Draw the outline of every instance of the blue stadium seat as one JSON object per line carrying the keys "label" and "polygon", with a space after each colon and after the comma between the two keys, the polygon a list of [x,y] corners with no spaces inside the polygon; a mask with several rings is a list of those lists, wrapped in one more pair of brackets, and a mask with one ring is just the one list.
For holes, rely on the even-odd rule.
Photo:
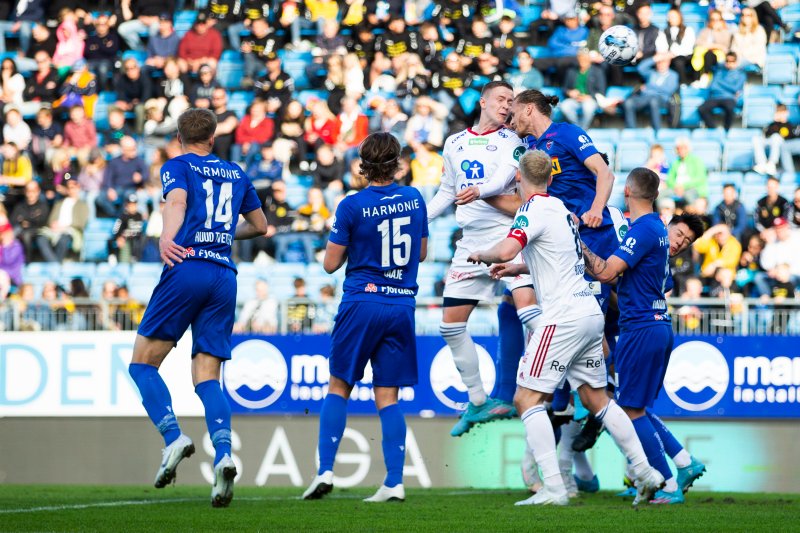
{"label": "blue stadium seat", "polygon": [[535,5],[529,5],[522,8],[522,15],[519,19],[518,27],[519,25],[521,30],[527,30],[531,23],[541,18],[542,7]]}
{"label": "blue stadium seat", "polygon": [[615,145],[619,142],[620,136],[619,129],[613,128],[593,128],[586,131],[594,142],[605,141]]}
{"label": "blue stadium seat", "polygon": [[693,141],[698,140],[714,140],[720,143],[724,143],[727,138],[727,134],[723,128],[720,127],[716,128],[697,128],[691,131],[691,138]]}
{"label": "blue stadium seat", "polygon": [[763,84],[788,84],[796,82],[797,66],[797,58],[792,54],[779,53],[781,54],[768,55],[764,69],[763,76]]}
{"label": "blue stadium seat", "polygon": [[451,232],[437,232],[435,233],[431,233],[429,248],[429,255],[432,255],[432,259],[436,261],[445,261],[449,262],[453,256],[453,252],[450,246],[450,242]]}
{"label": "blue stadium seat", "polygon": [[622,130],[620,140],[620,145],[627,145],[627,141],[633,140],[636,141],[644,141],[650,144],[655,143],[655,134],[653,128],[627,128]]}
{"label": "blue stadium seat", "polygon": [[723,156],[723,170],[735,170],[746,171],[752,169],[753,165],[753,150],[752,141],[748,140],[728,140],[725,144]]}
{"label": "blue stadium seat", "polygon": [[774,100],[779,100],[784,89],[780,86],[772,85],[745,85],[744,94],[746,101],[748,98],[765,97],[770,97]]}
{"label": "blue stadium seat", "polygon": [[692,143],[692,151],[702,159],[705,164],[708,171],[712,172],[720,170],[722,152],[720,143],[714,140],[697,140]]}
{"label": "blue stadium seat", "polygon": [[742,116],[742,125],[745,127],[765,127],[772,122],[776,104],[776,99],[771,96],[752,96],[745,99],[744,109]]}
{"label": "blue stadium seat", "polygon": [[643,165],[648,159],[650,143],[643,140],[629,139],[622,141],[625,149],[620,149],[617,160],[618,169],[622,172],[626,172]]}
{"label": "blue stadium seat", "polygon": [[743,181],[743,176],[741,172],[709,172],[708,177],[708,181],[709,189],[713,189],[717,188],[721,189],[724,184],[728,183],[732,183],[739,189],[741,189]]}
{"label": "blue stadium seat", "polygon": [[144,65],[147,58],[147,53],[144,51],[132,50],[128,50],[122,53],[122,62],[132,58],[136,60],[140,65]]}
{"label": "blue stadium seat", "polygon": [[216,78],[223,87],[227,89],[233,89],[241,86],[241,81],[244,76],[244,62],[239,51],[225,50],[217,66]]}
{"label": "blue stadium seat", "polygon": [[436,278],[442,276],[446,270],[447,266],[446,264],[435,262],[429,262],[425,261],[427,262],[420,263],[418,271],[420,276],[432,277]]}
{"label": "blue stadium seat", "polygon": [[530,46],[526,49],[534,59],[538,58],[547,57],[549,54],[547,47],[541,46]]}
{"label": "blue stadium seat", "polygon": [[159,263],[144,263],[140,262],[132,265],[131,270],[131,278],[152,278],[159,279],[163,269],[163,265]]}
{"label": "blue stadium seat", "polygon": [[748,212],[752,212],[755,208],[759,199],[765,196],[766,192],[765,184],[747,183],[743,185],[740,195],[740,200],[747,210]]}
{"label": "blue stadium seat", "polygon": [[294,207],[298,207],[305,203],[307,199],[307,188],[300,185],[293,186],[287,186],[287,201],[290,205]]}
{"label": "blue stadium seat", "polygon": [[610,142],[602,140],[598,141],[593,139],[595,147],[599,152],[606,154],[609,160],[608,164],[611,169],[615,168],[616,154],[616,150],[614,144]]}
{"label": "blue stadium seat", "polygon": [[751,141],[753,137],[762,133],[761,129],[755,128],[738,128],[734,127],[729,130],[727,136],[727,140],[746,140]]}
{"label": "blue stadium seat", "polygon": [[282,49],[277,52],[277,55],[284,61],[300,61],[304,62],[309,63],[313,61],[313,56],[311,51],[301,50],[296,50]]}
{"label": "blue stadium seat", "polygon": [[176,33],[182,38],[191,28],[197,16],[197,12],[192,10],[185,10],[177,13],[174,18],[173,26]]}
{"label": "blue stadium seat", "polygon": [[130,272],[131,268],[129,263],[119,263],[113,266],[106,262],[97,263],[96,275],[97,279],[100,284],[106,280],[111,279],[117,282],[118,284],[127,282],[127,281],[130,276]]}
{"label": "blue stadium seat", "polygon": [[471,88],[466,88],[458,97],[458,101],[461,107],[468,115],[472,113],[476,108],[480,99],[480,93],[478,90]]}
{"label": "blue stadium seat", "polygon": [[296,93],[296,97],[299,102],[305,107],[306,107],[310,99],[326,100],[328,96],[328,92],[321,90],[302,90]]}
{"label": "blue stadium seat", "polygon": [[743,184],[756,184],[765,187],[767,180],[767,176],[753,171],[748,171],[743,174]]}
{"label": "blue stadium seat", "polygon": [[39,276],[51,279],[55,279],[60,275],[61,265],[60,263],[52,262],[36,262],[32,263],[29,263],[25,266],[23,279],[33,276]]}
{"label": "blue stadium seat", "polygon": [[798,104],[798,97],[800,97],[800,85],[786,85],[782,87],[782,92],[780,96],[780,102],[786,104]]}
{"label": "blue stadium seat", "polygon": [[559,87],[550,86],[542,87],[541,92],[546,95],[557,96],[561,102],[564,100],[564,95],[563,90]]}
{"label": "blue stadium seat", "polygon": [[695,96],[688,96],[681,99],[681,110],[680,125],[683,127],[695,128],[701,125],[701,119],[697,110],[705,101],[705,97]]}
{"label": "blue stadium seat", "polygon": [[294,80],[295,90],[302,90],[310,88],[310,82],[306,72],[306,61],[302,60],[292,60],[286,59],[282,64],[283,70]]}
{"label": "blue stadium seat", "polygon": [[109,91],[99,92],[95,105],[93,120],[98,131],[104,129],[108,128],[108,109],[116,102],[116,93]]}
{"label": "blue stadium seat", "polygon": [[665,128],[659,130],[656,135],[656,142],[662,143],[671,141],[673,142],[677,139],[681,137],[689,138],[691,133],[690,129],[682,128]]}
{"label": "blue stadium seat", "polygon": [[[157,285],[159,278],[155,277],[150,278],[143,276],[141,277],[133,277],[129,279],[128,286],[130,296],[135,300],[144,303],[148,302],[156,285]],[[138,265],[143,263],[137,263]]]}
{"label": "blue stadium seat", "polygon": [[94,263],[72,262],[68,262],[61,265],[61,276],[68,278],[79,277],[85,279],[91,279],[95,276],[96,270],[96,266]]}

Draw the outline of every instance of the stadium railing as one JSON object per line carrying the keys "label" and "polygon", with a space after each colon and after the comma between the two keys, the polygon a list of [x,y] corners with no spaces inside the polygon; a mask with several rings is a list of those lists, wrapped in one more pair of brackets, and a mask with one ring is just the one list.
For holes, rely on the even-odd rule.
{"label": "stadium railing", "polygon": [[[777,304],[753,298],[733,298],[725,299],[669,299],[674,333],[686,336],[701,335],[800,335],[800,301],[788,300]],[[72,299],[53,302],[37,301],[27,303],[9,299],[0,305],[0,331],[88,331],[133,330],[137,328],[145,307],[131,300]],[[338,301],[325,302],[302,298],[278,300],[277,328],[274,333],[286,335],[299,334],[330,333]],[[440,297],[417,298],[416,331],[418,335],[438,335],[442,312]],[[498,334],[497,307],[499,298],[494,301],[481,303],[474,312],[469,323],[470,333],[477,336],[492,336]],[[237,311],[237,317],[242,309],[241,301]]]}

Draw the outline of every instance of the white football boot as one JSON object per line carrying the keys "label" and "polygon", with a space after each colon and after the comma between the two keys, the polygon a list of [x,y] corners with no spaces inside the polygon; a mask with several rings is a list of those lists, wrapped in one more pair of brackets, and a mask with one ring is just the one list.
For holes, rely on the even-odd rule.
{"label": "white football boot", "polygon": [[162,460],[154,482],[155,488],[162,488],[171,483],[176,477],[176,470],[178,465],[182,459],[190,457],[195,451],[195,447],[191,440],[188,436],[181,434],[177,439],[168,446],[162,450]]}
{"label": "white football boot", "polygon": [[308,488],[303,494],[302,499],[307,500],[320,499],[332,491],[333,487],[333,471],[326,471],[316,476]]}
{"label": "white football boot", "polygon": [[403,484],[399,484],[394,487],[389,487],[382,485],[373,496],[362,500],[369,503],[384,502],[396,501],[402,503],[405,499],[405,493]]}
{"label": "white football boot", "polygon": [[230,456],[226,454],[217,464],[214,468],[214,483],[212,487],[211,498],[212,507],[227,507],[232,500],[233,494],[234,480],[237,474],[236,467]]}

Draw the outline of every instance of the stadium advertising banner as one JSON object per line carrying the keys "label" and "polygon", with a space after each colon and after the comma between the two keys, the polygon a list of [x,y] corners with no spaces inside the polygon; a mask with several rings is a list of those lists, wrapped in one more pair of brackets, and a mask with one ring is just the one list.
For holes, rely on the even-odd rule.
{"label": "stadium advertising banner", "polygon": [[[127,371],[135,336],[134,332],[66,332],[62,333],[4,333],[0,342],[0,416],[144,416],[139,397]],[[797,337],[678,337],[663,388],[654,410],[664,417],[721,418],[800,418],[800,343]],[[233,336],[233,359],[224,366],[222,382],[235,414],[302,415],[319,413],[327,388],[329,336]],[[400,390],[400,402],[406,414],[423,417],[452,416],[461,409],[468,396],[442,338],[431,336],[418,337],[419,386]],[[167,359],[161,371],[170,388],[176,413],[180,416],[203,416],[202,406],[193,389],[190,376],[190,340],[187,335]],[[490,391],[495,383],[494,357],[497,343],[495,337],[477,337],[483,385]],[[368,367],[364,379],[354,387],[349,410],[350,414],[375,414],[371,385],[371,371]]]}

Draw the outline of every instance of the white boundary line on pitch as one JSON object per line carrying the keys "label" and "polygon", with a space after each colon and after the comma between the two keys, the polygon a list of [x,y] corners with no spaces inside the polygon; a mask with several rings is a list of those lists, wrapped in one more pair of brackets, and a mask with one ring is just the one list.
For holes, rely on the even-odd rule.
{"label": "white boundary line on pitch", "polygon": [[[94,508],[117,507],[176,503],[197,502],[207,501],[205,498],[172,498],[170,499],[128,500],[77,504],[11,509],[0,509],[0,514],[16,514],[57,511],[89,509]],[[237,501],[284,501],[301,500],[301,497],[279,497],[246,497],[236,498]],[[461,496],[487,494],[494,493],[499,491],[475,491],[461,490],[442,494],[446,496]],[[339,494],[326,497],[326,499],[362,499],[363,495]]]}

